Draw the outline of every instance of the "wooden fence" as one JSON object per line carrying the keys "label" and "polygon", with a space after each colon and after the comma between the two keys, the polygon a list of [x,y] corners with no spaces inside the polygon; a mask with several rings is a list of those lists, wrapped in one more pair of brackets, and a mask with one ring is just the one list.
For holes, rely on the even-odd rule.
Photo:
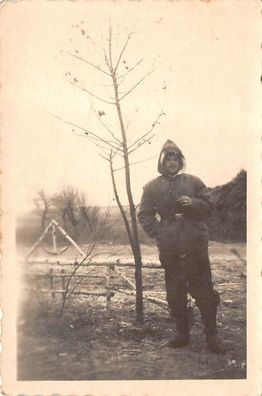
{"label": "wooden fence", "polygon": [[[89,268],[99,268],[104,271],[94,275],[82,272],[77,272],[72,276],[73,269],[78,266],[80,262],[68,259],[58,260],[42,258],[30,258],[23,262],[25,265],[25,273],[32,278],[45,279],[47,280],[46,285],[49,287],[39,288],[38,286],[38,291],[44,293],[50,293],[53,298],[57,294],[61,294],[63,298],[68,291],[66,285],[71,276],[73,277],[75,282],[78,279],[87,281],[91,279],[92,277],[101,282],[102,284],[101,290],[94,291],[92,290],[78,290],[70,291],[70,294],[86,297],[91,296],[104,296],[106,299],[106,305],[108,309],[110,306],[111,298],[117,293],[124,294],[130,296],[135,296],[135,284],[124,274],[119,269],[136,268],[133,262],[124,262],[122,263],[118,261],[103,262],[99,261],[91,262],[90,260],[82,262],[78,270]],[[168,308],[167,302],[164,300],[155,296],[158,292],[143,292],[143,298],[164,308]],[[143,268],[160,270],[163,268],[158,264],[150,262],[143,265]],[[49,269],[43,273],[34,271],[32,271],[34,265],[41,265],[41,268],[48,266]],[[122,287],[115,287],[112,281],[115,277],[122,280]],[[69,267],[73,267],[71,271],[66,271],[64,270]],[[50,265],[55,266],[55,267],[50,268]]]}
{"label": "wooden fence", "polygon": [[[135,296],[135,285],[126,275],[121,272],[121,269],[135,268],[134,262],[130,261],[121,262],[118,258],[114,261],[94,261],[88,258],[77,244],[55,220],[52,220],[39,238],[28,252],[23,261],[25,263],[31,277],[44,278],[48,280],[45,287],[38,287],[38,291],[44,293],[50,293],[53,298],[57,294],[61,294],[62,298],[65,298],[67,293],[71,295],[92,296],[105,296],[107,308],[109,308],[111,299],[117,292],[131,296]],[[99,268],[104,267],[106,273],[97,275],[96,278],[101,277],[104,281],[104,289],[95,291],[74,288],[69,290],[68,285],[73,278],[74,282],[79,278],[79,286],[82,280],[91,279],[92,271],[80,274],[78,270],[88,268]],[[67,248],[66,245],[58,250],[56,236],[59,231],[67,242],[73,247],[81,258],[80,260],[60,258]],[[151,292],[143,291],[143,297],[144,299],[167,309],[168,307],[166,300],[156,297],[157,292]],[[33,254],[37,247],[43,247],[45,252],[57,258],[44,258],[34,257]],[[47,264],[52,266],[47,273],[32,273],[33,266],[39,264],[42,270]],[[52,236],[52,248],[48,250],[44,246],[40,245],[49,232]],[[151,262],[143,263],[143,269],[153,269],[157,270],[162,269],[160,263]],[[115,287],[111,280],[115,277],[121,278],[122,283],[122,287]],[[188,305],[193,307],[193,300],[189,295],[188,300]],[[63,267],[58,270],[54,270],[54,267]],[[64,269],[69,267],[71,267],[69,272]],[[57,289],[57,283],[60,283]]]}

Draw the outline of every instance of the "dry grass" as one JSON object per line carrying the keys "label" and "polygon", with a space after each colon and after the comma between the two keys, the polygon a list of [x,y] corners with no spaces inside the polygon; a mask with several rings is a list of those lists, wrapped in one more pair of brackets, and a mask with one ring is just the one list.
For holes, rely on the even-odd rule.
{"label": "dry grass", "polygon": [[[167,311],[151,303],[145,303],[145,321],[142,327],[135,324],[135,309],[134,298],[118,294],[113,297],[110,312],[105,309],[105,297],[77,298],[73,299],[62,319],[57,316],[61,302],[58,296],[54,298],[43,296],[39,300],[32,294],[25,293],[20,303],[21,307],[18,322],[18,380],[72,380],[185,379],[229,379],[246,377],[246,313],[245,309],[246,297],[245,264],[232,254],[231,248],[235,247],[245,257],[245,245],[241,244],[236,245],[212,243],[210,249],[214,280],[221,295],[222,302],[219,309],[218,320],[219,331],[228,349],[226,356],[217,356],[209,353],[206,349],[199,313],[195,308],[195,323],[192,328],[190,346],[181,350],[170,349],[162,344],[174,335],[174,324],[170,321]],[[164,292],[164,280],[162,270],[151,270],[144,270],[144,289]],[[129,256],[127,247],[105,246],[99,246],[99,252],[110,250],[119,257]],[[142,250],[144,259],[157,259],[156,248],[144,245]],[[126,269],[125,274],[132,279],[134,275],[132,269]],[[101,285],[101,278],[96,285],[98,289]]]}

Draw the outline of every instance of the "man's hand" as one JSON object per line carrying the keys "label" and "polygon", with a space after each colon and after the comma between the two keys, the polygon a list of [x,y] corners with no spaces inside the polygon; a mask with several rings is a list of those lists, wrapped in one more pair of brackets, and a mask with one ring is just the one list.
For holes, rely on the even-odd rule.
{"label": "man's hand", "polygon": [[188,196],[180,196],[176,201],[178,205],[180,205],[182,207],[192,207],[193,203],[192,199]]}

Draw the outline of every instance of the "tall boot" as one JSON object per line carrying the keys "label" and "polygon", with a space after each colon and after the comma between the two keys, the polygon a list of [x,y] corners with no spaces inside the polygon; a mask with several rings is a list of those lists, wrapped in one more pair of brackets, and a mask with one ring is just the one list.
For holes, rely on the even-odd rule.
{"label": "tall boot", "polygon": [[226,354],[226,349],[219,338],[218,338],[217,334],[208,334],[210,335],[206,335],[206,337],[207,347],[210,352],[220,355],[222,355]]}
{"label": "tall boot", "polygon": [[186,347],[189,343],[189,328],[188,323],[187,312],[186,312],[182,315],[177,316],[174,312],[174,317],[176,324],[177,330],[177,334],[174,339],[168,342],[168,346],[172,347],[173,348],[181,348]]}
{"label": "tall boot", "polygon": [[199,307],[200,309],[202,320],[205,327],[204,331],[206,336],[207,347],[210,352],[220,355],[224,355],[226,352],[226,350],[222,343],[219,339],[217,333],[216,319],[217,313],[217,305],[215,304],[209,305],[206,303],[207,304],[203,304]]}

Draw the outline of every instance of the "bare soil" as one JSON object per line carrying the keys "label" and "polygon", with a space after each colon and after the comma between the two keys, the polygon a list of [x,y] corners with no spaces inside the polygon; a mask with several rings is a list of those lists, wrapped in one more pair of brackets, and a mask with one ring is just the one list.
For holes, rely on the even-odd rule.
{"label": "bare soil", "polygon": [[[194,308],[194,323],[191,330],[191,341],[188,347],[181,349],[171,349],[164,344],[175,335],[175,327],[166,309],[149,302],[144,302],[144,322],[142,326],[136,323],[135,302],[134,297],[118,293],[111,299],[110,310],[106,310],[106,297],[75,297],[69,303],[63,317],[58,317],[61,306],[61,295],[52,296],[35,291],[23,291],[20,301],[20,307],[17,324],[18,334],[17,356],[18,360],[18,381],[59,380],[136,380],[189,379],[237,379],[246,378],[246,264],[230,250],[234,247],[245,259],[245,244],[225,244],[212,242],[210,248],[210,257],[212,265],[214,284],[222,296],[218,314],[218,327],[220,336],[227,348],[227,354],[223,356],[214,355],[207,351],[198,309]],[[159,298],[165,298],[164,275],[163,271],[158,269],[143,269],[144,289]],[[129,248],[125,246],[103,246],[98,247],[99,252],[111,252],[119,258],[131,258]],[[99,291],[104,283],[104,268],[100,267],[95,273],[102,277],[89,279],[85,286]],[[158,259],[155,247],[143,246],[142,250],[144,262]],[[134,282],[134,269],[121,268],[122,272]],[[33,273],[48,270],[46,265],[32,267]],[[23,285],[32,286],[32,278],[25,275]],[[22,274],[32,269],[22,266]],[[48,283],[39,285],[37,278],[35,286],[47,287]],[[67,252],[68,258],[73,252]]]}

